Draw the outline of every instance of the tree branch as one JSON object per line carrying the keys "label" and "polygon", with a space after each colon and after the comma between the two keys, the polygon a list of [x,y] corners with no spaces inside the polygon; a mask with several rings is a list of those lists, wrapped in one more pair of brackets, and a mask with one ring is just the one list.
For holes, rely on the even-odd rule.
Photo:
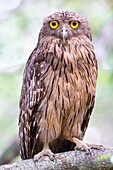
{"label": "tree branch", "polygon": [[55,159],[56,160],[52,161],[47,157],[44,157],[39,160],[40,161],[34,162],[33,159],[25,160],[7,165],[0,166],[0,170],[113,170],[113,164],[111,163],[112,161],[111,159],[113,155],[113,148],[102,148],[102,150],[98,150],[92,149],[90,154],[88,155],[83,151],[73,151],[62,153],[55,154]]}

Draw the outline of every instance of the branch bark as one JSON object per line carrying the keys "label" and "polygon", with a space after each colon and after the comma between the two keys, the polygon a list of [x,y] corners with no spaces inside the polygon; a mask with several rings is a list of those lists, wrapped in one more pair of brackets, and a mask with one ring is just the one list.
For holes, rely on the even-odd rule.
{"label": "branch bark", "polygon": [[47,157],[46,156],[35,162],[34,163],[33,159],[24,160],[7,165],[0,166],[0,170],[113,170],[112,158],[113,154],[113,148],[102,148],[102,150],[98,150],[92,149],[90,154],[88,155],[83,151],[77,151],[79,150],[62,153],[59,153],[55,154],[55,159],[56,160],[52,161]]}

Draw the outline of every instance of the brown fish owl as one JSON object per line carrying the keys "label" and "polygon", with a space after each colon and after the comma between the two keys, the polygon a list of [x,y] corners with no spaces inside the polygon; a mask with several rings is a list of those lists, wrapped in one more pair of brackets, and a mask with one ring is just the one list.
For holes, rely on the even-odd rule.
{"label": "brown fish owl", "polygon": [[90,28],[87,20],[83,17],[76,13],[66,11],[64,12],[57,12],[49,16],[44,20],[43,25],[40,31],[38,42],[36,47],[30,56],[28,60],[25,68],[22,88],[20,100],[19,132],[19,136],[21,155],[22,159],[30,158],[34,156],[36,160],[45,155],[48,155],[52,160],[54,155],[53,153],[66,151],[73,150],[74,148],[82,150],[89,152],[90,148],[98,148],[98,146],[92,145],[87,144],[82,141],[87,128],[91,113],[94,106],[95,98],[96,85],[97,73],[97,60],[96,60],[92,43],[92,38]]}

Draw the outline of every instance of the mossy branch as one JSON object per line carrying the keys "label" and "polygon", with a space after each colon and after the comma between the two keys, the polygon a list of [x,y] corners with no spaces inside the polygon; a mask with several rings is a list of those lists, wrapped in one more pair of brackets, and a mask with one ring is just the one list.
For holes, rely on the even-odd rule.
{"label": "mossy branch", "polygon": [[33,159],[19,161],[14,163],[1,166],[0,165],[0,170],[113,170],[113,165],[112,161],[113,155],[113,148],[107,148],[103,147],[102,150],[100,150],[92,149],[90,154],[88,155],[83,151],[77,151],[79,150],[62,153],[59,153],[55,154],[55,159],[56,160],[52,161],[47,157],[46,156],[40,159],[39,161],[35,162],[34,163]]}

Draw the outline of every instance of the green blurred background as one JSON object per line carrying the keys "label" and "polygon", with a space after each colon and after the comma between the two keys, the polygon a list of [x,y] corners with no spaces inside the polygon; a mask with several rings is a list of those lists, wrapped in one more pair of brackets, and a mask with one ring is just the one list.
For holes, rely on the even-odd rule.
{"label": "green blurred background", "polygon": [[15,138],[18,138],[18,131],[19,99],[22,81],[22,76],[24,67],[27,60],[30,54],[34,48],[37,42],[39,30],[40,30],[44,17],[56,11],[61,10],[67,10],[76,12],[81,14],[87,18],[90,24],[92,30],[93,38],[93,43],[95,48],[95,52],[98,60],[99,70],[97,85],[97,91],[95,107],[84,140],[88,142],[95,143],[100,143],[106,146],[113,146],[113,0],[59,0],[0,0],[0,155],[1,157],[5,150]]}

